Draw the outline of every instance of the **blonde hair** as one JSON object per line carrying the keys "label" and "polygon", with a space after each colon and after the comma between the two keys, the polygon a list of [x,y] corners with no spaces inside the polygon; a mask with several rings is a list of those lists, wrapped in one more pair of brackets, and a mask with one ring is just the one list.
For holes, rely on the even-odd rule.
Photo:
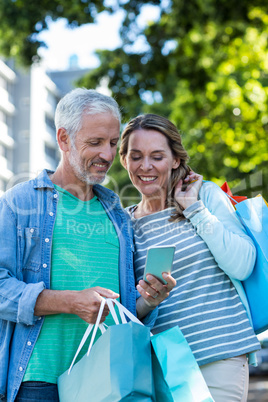
{"label": "blonde hair", "polygon": [[174,195],[176,186],[180,179],[184,180],[190,171],[190,167],[187,164],[189,157],[182,144],[181,136],[176,126],[169,120],[161,116],[153,114],[146,114],[138,116],[130,121],[125,128],[121,137],[121,143],[119,152],[121,164],[124,166],[124,160],[127,154],[128,150],[129,138],[132,132],[142,129],[149,130],[154,130],[164,135],[167,139],[169,147],[175,159],[180,159],[180,164],[178,168],[172,170],[167,196],[166,203],[167,207],[175,207],[175,211],[171,218],[173,222],[185,219],[182,213],[183,209],[175,199]]}

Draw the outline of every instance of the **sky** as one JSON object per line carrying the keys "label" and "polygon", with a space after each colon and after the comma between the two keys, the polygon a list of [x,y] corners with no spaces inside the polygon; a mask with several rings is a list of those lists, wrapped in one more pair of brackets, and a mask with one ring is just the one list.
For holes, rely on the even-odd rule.
{"label": "sky", "polygon": [[[39,34],[38,38],[47,44],[47,48],[41,48],[38,53],[43,59],[43,63],[48,70],[63,70],[68,69],[70,57],[74,55],[78,56],[78,67],[83,68],[96,68],[99,62],[97,57],[94,54],[95,50],[100,49],[105,49],[112,50],[121,45],[119,33],[119,29],[124,17],[124,13],[122,9],[111,15],[107,12],[99,13],[94,24],[85,24],[80,27],[72,29],[67,27],[67,23],[65,19],[60,19],[55,22],[49,22],[49,29],[44,31]],[[156,20],[159,16],[159,8],[155,6],[144,5],[140,16],[138,18],[138,22],[140,26],[144,26],[149,20]]]}

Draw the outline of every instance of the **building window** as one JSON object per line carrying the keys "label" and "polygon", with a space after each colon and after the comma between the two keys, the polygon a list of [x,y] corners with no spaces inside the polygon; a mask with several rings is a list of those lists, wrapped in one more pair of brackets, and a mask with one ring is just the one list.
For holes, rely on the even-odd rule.
{"label": "building window", "polygon": [[3,110],[0,109],[0,121],[6,124],[7,122],[7,117]]}
{"label": "building window", "polygon": [[47,94],[47,101],[50,106],[55,110],[57,105],[57,98],[49,92]]}
{"label": "building window", "polygon": [[8,160],[10,156],[10,151],[2,144],[0,144],[0,156],[1,156]]}
{"label": "building window", "polygon": [[45,122],[48,127],[54,131],[55,131],[55,125],[54,120],[47,115],[45,117]]}
{"label": "building window", "polygon": [[7,90],[7,82],[4,78],[4,77],[0,75],[0,87],[6,90]]}
{"label": "building window", "polygon": [[0,192],[4,192],[6,189],[6,184],[5,180],[4,180],[0,178]]}
{"label": "building window", "polygon": [[45,145],[45,152],[46,156],[47,156],[55,161],[59,160],[58,159],[57,154],[57,149],[53,147],[49,146],[46,143]]}

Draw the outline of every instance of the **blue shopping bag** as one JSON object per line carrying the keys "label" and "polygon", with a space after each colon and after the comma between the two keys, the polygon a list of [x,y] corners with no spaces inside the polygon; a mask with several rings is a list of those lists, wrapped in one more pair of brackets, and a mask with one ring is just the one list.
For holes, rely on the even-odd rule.
{"label": "blue shopping bag", "polygon": [[264,199],[260,196],[248,199],[237,204],[236,205],[236,212],[240,219],[248,234],[254,242],[257,252],[257,257],[253,271],[249,278],[242,282],[248,301],[252,318],[254,330],[257,334],[267,329],[268,329],[268,209]]}
{"label": "blue shopping bag", "polygon": [[[58,379],[58,383],[59,397],[61,402],[102,402],[133,401],[147,402],[152,401],[153,393],[153,385],[151,355],[150,332],[148,328],[140,324],[132,321],[128,322],[123,318],[122,311],[119,311],[123,323],[121,325],[116,317],[116,325],[111,326],[99,337],[97,341],[93,344],[99,322],[98,318],[95,325],[88,353],[81,358],[76,364],[72,364],[69,370],[63,373]],[[82,347],[92,328],[89,329],[83,338],[76,354],[75,359]],[[115,317],[115,311],[113,311],[113,317]]]}
{"label": "blue shopping bag", "polygon": [[199,367],[191,350],[186,340],[178,326],[172,328],[151,337],[151,341],[154,352],[152,356],[154,381],[155,387],[155,402],[213,402],[213,399],[207,386]]}

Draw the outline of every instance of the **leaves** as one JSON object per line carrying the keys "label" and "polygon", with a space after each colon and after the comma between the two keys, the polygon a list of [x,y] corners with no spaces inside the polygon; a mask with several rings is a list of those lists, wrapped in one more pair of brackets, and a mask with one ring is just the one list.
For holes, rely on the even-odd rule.
{"label": "leaves", "polygon": [[[221,182],[227,179],[236,184],[238,179],[247,179],[257,172],[262,176],[262,191],[268,193],[268,143],[267,139],[268,129],[268,55],[267,48],[268,26],[267,3],[261,0],[245,1],[241,2],[220,0],[199,1],[195,0],[188,2],[181,0],[172,0],[166,8],[162,6],[160,20],[149,24],[134,37],[130,35],[134,22],[126,18],[123,34],[125,45],[121,48],[111,52],[98,52],[101,61],[100,67],[79,83],[93,88],[106,75],[109,88],[123,108],[125,120],[144,112],[158,113],[171,119],[182,132],[183,142],[191,157],[190,165],[209,179]],[[131,51],[131,45],[142,35],[147,46],[140,52]],[[128,2],[123,6],[128,13]]]}
{"label": "leaves", "polygon": [[[226,179],[235,185],[239,180],[251,187],[252,178],[257,174],[261,177],[254,189],[261,190],[268,196],[268,101],[268,56],[267,47],[268,27],[267,0],[171,0],[167,1],[153,0],[120,0],[110,8],[100,0],[91,3],[87,0],[39,0],[38,5],[21,0],[0,0],[0,52],[8,57],[13,56],[25,64],[30,64],[41,44],[37,39],[37,33],[46,28],[48,19],[66,18],[71,27],[94,21],[95,14],[107,8],[111,11],[119,6],[125,10],[125,19],[121,28],[123,46],[113,51],[97,51],[101,64],[77,84],[94,89],[104,81],[122,108],[124,122],[141,113],[158,113],[171,119],[181,130],[184,144],[191,157],[191,166],[209,179],[221,182]],[[159,8],[159,20],[149,21],[145,27],[139,25],[139,15],[148,3]],[[118,158],[111,171],[113,178],[124,186],[129,182],[126,171],[121,170]]]}
{"label": "leaves", "polygon": [[38,3],[24,0],[0,0],[0,53],[6,57],[14,57],[19,63],[27,66],[31,64],[34,60],[38,59],[37,53],[37,49],[45,44],[37,40],[37,34],[42,30],[47,28],[47,22],[49,18],[55,20],[58,18],[65,18],[71,28],[87,23],[93,22],[97,13],[106,9],[111,12],[111,7],[105,7],[102,1],[98,0],[93,3],[88,0],[39,0]]}

